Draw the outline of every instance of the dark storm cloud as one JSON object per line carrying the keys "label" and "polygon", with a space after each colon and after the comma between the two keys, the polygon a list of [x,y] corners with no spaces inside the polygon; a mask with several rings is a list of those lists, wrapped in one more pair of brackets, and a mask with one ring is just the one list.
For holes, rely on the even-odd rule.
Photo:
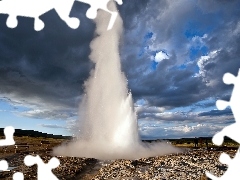
{"label": "dark storm cloud", "polygon": [[[136,101],[137,100],[143,98],[151,105],[161,107],[175,107],[188,106],[211,97],[215,100],[227,96],[229,97],[232,90],[232,86],[226,85],[222,82],[223,73],[230,72],[236,75],[240,66],[239,56],[240,46],[239,42],[240,38],[239,9],[240,5],[238,1],[193,1],[189,2],[183,0],[178,2],[166,1],[149,1],[144,11],[138,15],[136,28],[134,30],[127,32],[126,36],[123,59],[123,68],[127,75],[129,82],[129,86]],[[165,49],[170,54],[170,58],[159,63],[155,71],[151,71],[151,54],[145,53],[140,58],[139,53],[142,49],[138,46],[144,46],[148,49],[159,50]],[[195,54],[195,60],[190,60],[190,47],[200,48],[202,45],[208,49],[208,54],[198,53]],[[144,43],[144,37],[148,31],[155,33],[155,37],[149,40],[146,46]],[[200,65],[198,63],[204,55],[209,57]],[[209,11],[210,4],[214,4],[214,10]],[[191,29],[190,37],[186,37],[186,33]],[[178,68],[185,63],[185,69]],[[135,42],[137,36],[139,41]],[[219,51],[215,54],[212,52]]]}
{"label": "dark storm cloud", "polygon": [[[19,17],[18,27],[14,29],[7,28],[5,23],[7,16],[0,15],[0,44],[0,78],[1,86],[0,91],[3,95],[12,99],[12,103],[22,102],[22,105],[30,106],[34,105],[42,107],[47,107],[51,110],[55,109],[74,108],[78,107],[79,97],[81,95],[83,83],[89,75],[89,71],[93,67],[88,58],[90,51],[89,44],[92,39],[95,26],[96,25],[84,16],[88,7],[81,3],[75,3],[70,16],[77,17],[82,21],[80,27],[76,30],[69,28],[58,16],[54,10],[48,12],[40,17],[45,22],[45,28],[39,32],[34,31],[33,26],[33,19],[27,18]],[[43,111],[35,117],[54,117],[59,118],[58,112],[49,115],[49,111]]]}
{"label": "dark storm cloud", "polygon": [[124,24],[125,29],[127,30],[135,28],[135,27],[137,23],[137,16],[144,11],[146,6],[149,2],[150,1],[144,1],[134,0],[128,1],[130,0],[123,0],[123,5],[119,6],[118,7],[119,11],[121,15],[124,20],[123,22]]}
{"label": "dark storm cloud", "polygon": [[[206,85],[202,84],[202,79],[197,77],[193,78],[194,72],[192,69],[187,69],[181,70],[183,69],[172,68],[176,61],[170,58],[170,59],[160,63],[157,68],[156,71],[148,73],[147,75],[140,76],[141,72],[147,71],[136,66],[141,66],[145,65],[145,68],[150,66],[145,64],[144,60],[139,59],[139,62],[135,65],[136,69],[140,69],[134,71],[134,66],[132,66],[129,74],[128,75],[130,84],[132,82],[129,86],[133,93],[133,96],[137,99],[141,98],[145,98],[152,105],[161,107],[166,106],[176,107],[189,105],[198,101],[200,95],[202,99],[203,98],[208,97],[206,90]],[[147,59],[149,64],[151,63],[149,59]],[[136,79],[136,81],[130,79]]]}
{"label": "dark storm cloud", "polygon": [[[80,101],[83,91],[82,87],[84,82],[88,77],[93,65],[89,60],[90,49],[89,45],[94,35],[95,24],[84,15],[90,6],[76,1],[70,14],[71,17],[77,17],[81,20],[79,29],[74,30],[68,27],[58,16],[54,9],[39,17],[44,21],[45,25],[44,29],[37,33],[33,28],[34,20],[30,18],[18,17],[18,24],[17,28],[11,29],[6,26],[7,15],[0,15],[0,81],[1,85],[0,90],[1,96],[7,100],[10,104],[14,105],[18,104],[30,108],[30,110],[21,113],[21,115],[34,118],[54,119],[67,119],[76,115],[78,105]],[[123,6],[119,6],[121,15],[127,19],[126,28],[130,25],[136,14],[138,14],[147,2],[125,1]]]}
{"label": "dark storm cloud", "polygon": [[227,108],[229,109],[221,110],[222,111],[218,110],[212,110],[207,112],[203,112],[198,114],[200,116],[216,116],[227,115],[231,115],[232,116],[233,115],[231,109]]}
{"label": "dark storm cloud", "polygon": [[[124,31],[121,44],[121,50],[122,68],[126,75],[135,102],[140,99],[146,100],[148,107],[139,111],[139,118],[146,118],[159,120],[182,121],[200,120],[205,117],[217,115],[215,111],[191,115],[186,116],[180,113],[171,116],[157,115],[165,111],[158,107],[163,107],[168,110],[172,108],[190,106],[208,98],[217,99],[229,99],[232,87],[222,83],[222,77],[225,72],[230,72],[236,75],[240,66],[240,20],[239,1],[212,0],[208,1],[201,0],[197,1],[146,0],[142,1],[136,0],[124,0],[123,5],[118,7],[124,23]],[[0,92],[3,97],[10,99],[12,104],[17,103],[27,106],[31,109],[21,114],[28,117],[39,117],[44,118],[53,117],[63,119],[71,117],[76,115],[78,105],[83,92],[82,85],[89,75],[90,70],[95,66],[90,63],[88,56],[90,52],[89,44],[93,38],[95,25],[92,21],[86,18],[85,13],[89,6],[76,1],[70,15],[81,20],[80,28],[74,30],[68,27],[53,10],[40,17],[45,23],[45,27],[40,33],[33,30],[33,19],[27,18],[19,18],[19,23],[17,29],[8,29],[5,24],[7,15],[0,15]],[[158,63],[156,69],[152,69],[152,51],[164,50],[169,55],[169,59],[165,59]],[[207,54],[197,52],[194,59],[190,59],[191,47],[198,48],[205,45],[208,50]],[[155,35],[150,39],[143,39],[149,31]],[[198,63],[204,54],[209,57],[203,60],[199,68]],[[198,106],[204,107],[213,105],[212,101]],[[200,31],[196,33],[200,36],[193,39],[195,31],[194,27]],[[192,36],[186,38],[186,31]],[[214,50],[218,53],[211,55]],[[221,111],[227,115],[229,112]],[[181,68],[181,64],[186,66]]]}
{"label": "dark storm cloud", "polygon": [[[30,18],[18,17],[18,24],[17,28],[11,29],[6,26],[7,15],[0,15],[0,22],[1,26],[0,37],[0,79],[1,85],[0,90],[1,96],[7,100],[12,105],[18,104],[30,108],[30,110],[20,114],[22,115],[34,118],[50,118],[65,119],[72,116],[71,114],[76,112],[83,91],[82,86],[84,82],[88,77],[93,65],[89,60],[90,49],[89,44],[93,38],[94,34],[95,24],[87,18],[85,14],[89,6],[79,2],[75,2],[72,10],[70,16],[79,18],[81,22],[79,28],[75,30],[68,27],[58,16],[54,9],[39,17],[44,21],[45,25],[44,29],[38,33],[33,28],[34,21]],[[148,2],[125,1],[123,6],[119,6],[120,14],[128,19],[126,26],[130,25],[134,17],[144,6]],[[65,111],[69,113],[60,113]]]}

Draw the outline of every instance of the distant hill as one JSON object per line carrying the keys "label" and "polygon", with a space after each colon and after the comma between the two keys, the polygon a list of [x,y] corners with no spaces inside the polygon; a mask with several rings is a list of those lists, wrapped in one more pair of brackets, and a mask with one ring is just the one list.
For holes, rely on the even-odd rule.
{"label": "distant hill", "polygon": [[[141,139],[146,142],[147,142],[166,140],[166,141],[175,142],[175,141],[180,142],[194,142],[195,137],[191,137],[193,138],[184,138],[168,139],[153,139],[155,140],[147,139]],[[201,140],[205,140],[212,141],[212,137],[197,137],[198,140],[203,139]],[[228,137],[225,136],[224,138],[224,142],[233,142],[233,140]]]}
{"label": "distant hill", "polygon": [[[19,129],[15,129],[14,137],[15,136],[20,137],[22,136],[37,137],[53,138],[58,139],[72,139],[72,137],[70,136],[55,135],[51,134],[44,133],[32,130],[25,130]],[[4,136],[4,132],[3,134],[4,128],[0,128],[0,136]]]}
{"label": "distant hill", "polygon": [[[67,136],[57,135],[49,134],[37,131],[32,130],[28,130],[16,129],[15,130],[14,136],[19,137],[23,136],[36,137],[52,138],[57,139],[72,139],[72,136]],[[160,140],[177,141],[183,141],[185,142],[190,141],[194,141],[195,138],[179,138],[177,139],[162,139]],[[142,139],[143,141],[148,142],[156,141],[159,139]],[[212,137],[198,137],[198,139],[203,139],[211,141]],[[4,133],[3,135],[4,128],[0,128],[0,136],[4,136]],[[224,137],[224,140],[227,141],[233,141],[228,137]]]}

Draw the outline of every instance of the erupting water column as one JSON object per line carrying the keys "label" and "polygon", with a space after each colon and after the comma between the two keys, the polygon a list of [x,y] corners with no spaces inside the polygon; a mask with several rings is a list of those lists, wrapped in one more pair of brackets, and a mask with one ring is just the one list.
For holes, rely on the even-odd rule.
{"label": "erupting water column", "polygon": [[98,16],[97,22],[96,37],[91,43],[92,52],[89,58],[96,64],[95,69],[92,73],[90,79],[85,84],[86,95],[85,95],[80,108],[80,134],[79,138],[90,141],[95,144],[103,143],[105,147],[108,143],[109,148],[123,148],[130,145],[138,140],[136,117],[132,108],[132,99],[131,94],[128,94],[126,79],[121,69],[118,46],[119,39],[122,32],[122,22],[120,18],[116,19],[115,25],[112,30],[106,31],[108,20],[108,14],[101,12]]}
{"label": "erupting water column", "polygon": [[[96,36],[91,43],[91,53],[90,58],[95,64],[96,62],[95,70],[91,72],[91,76],[85,84],[85,94],[82,102],[80,106],[79,116],[79,120],[75,127],[78,129],[78,139],[65,146],[63,145],[54,149],[54,154],[59,155],[96,158],[101,159],[117,159],[121,158],[126,159],[133,159],[157,155],[165,154],[178,151],[177,149],[166,143],[151,144],[151,146],[142,143],[138,134],[138,128],[136,115],[133,109],[133,105],[131,93],[128,93],[127,85],[127,81],[121,70],[119,51],[119,40],[122,33],[122,19],[118,16],[113,28],[107,32],[107,29],[109,14],[100,11],[96,19],[96,29],[95,34]],[[115,3],[111,2],[110,4],[112,9],[116,9]]]}

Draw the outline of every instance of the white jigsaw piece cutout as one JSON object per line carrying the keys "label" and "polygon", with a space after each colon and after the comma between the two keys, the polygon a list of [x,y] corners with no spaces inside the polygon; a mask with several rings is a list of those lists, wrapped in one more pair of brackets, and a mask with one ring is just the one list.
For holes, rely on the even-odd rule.
{"label": "white jigsaw piece cutout", "polygon": [[13,174],[13,180],[24,180],[24,176],[23,173],[19,172],[17,172]]}
{"label": "white jigsaw piece cutout", "polygon": [[60,160],[55,157],[51,158],[49,162],[48,163],[44,163],[42,159],[37,155],[38,156],[27,155],[24,159],[24,161],[25,165],[30,166],[37,164],[38,165],[38,169],[37,174],[38,180],[47,180],[45,179],[54,180],[58,180],[58,178],[53,174],[52,169],[57,168],[60,164]]}
{"label": "white jigsaw piece cutout", "polygon": [[[3,171],[7,171],[9,167],[8,164],[9,163],[5,160],[1,160],[0,163],[0,172]],[[24,177],[23,173],[19,172],[15,172],[13,175],[13,180],[24,180]]]}
{"label": "white jigsaw piece cutout", "polygon": [[[228,85],[232,84],[234,85],[231,97],[229,103],[228,101],[218,100],[216,103],[216,105],[219,110],[223,110],[229,106],[230,106],[235,119],[235,123],[231,124],[232,125],[227,126],[213,136],[212,141],[216,145],[220,146],[222,145],[224,141],[224,137],[226,136],[239,143],[240,143],[240,110],[239,112],[240,102],[239,96],[240,90],[240,68],[238,74],[236,77],[233,75],[229,73],[225,73],[223,77],[223,82]],[[224,175],[220,177],[216,177],[211,174],[207,172],[206,173],[207,177],[211,178],[213,180],[226,180],[230,179],[233,180],[235,176],[236,178],[234,179],[239,179],[240,175],[239,167],[240,163],[240,152],[239,148],[234,158],[232,160],[227,154],[223,153],[222,153],[219,159],[221,163],[229,165],[228,166],[228,168]]]}
{"label": "white jigsaw piece cutout", "polygon": [[13,136],[15,131],[15,130],[12,126],[8,126],[4,128],[4,131],[5,139],[0,140],[0,146],[7,146],[14,145],[15,143]]}
{"label": "white jigsaw piece cutout", "polygon": [[[5,146],[14,145],[15,143],[13,136],[15,131],[15,130],[12,126],[8,126],[4,128],[4,132],[5,138],[4,140],[0,140],[0,146]],[[1,160],[0,163],[0,171],[7,171],[9,167],[8,162],[5,160]],[[23,173],[19,172],[17,172],[13,174],[13,180],[23,180],[24,178]]]}
{"label": "white jigsaw piece cutout", "polygon": [[230,156],[228,154],[224,153],[221,154],[219,158],[219,160],[222,164],[226,164],[228,167],[227,171],[220,177],[217,177],[207,172],[206,173],[207,177],[212,179],[213,180],[239,180],[240,174],[239,168],[240,162],[240,149],[238,149],[236,154],[234,158],[230,158]]}
{"label": "white jigsaw piece cutout", "polygon": [[[13,28],[17,27],[18,23],[17,16],[27,17],[34,18],[34,30],[38,31],[42,30],[45,26],[43,21],[39,17],[49,11],[54,9],[62,20],[66,22],[66,23],[70,28],[74,29],[78,28],[80,24],[80,19],[73,17],[69,17],[71,10],[75,0],[2,0],[0,3],[0,14],[8,14],[7,22],[6,23],[9,28]],[[91,6],[87,12],[86,15],[88,18],[93,19],[97,16],[97,10],[100,9],[104,10],[108,12],[112,15],[109,23],[108,30],[112,28],[115,21],[117,17],[118,13],[108,10],[107,5],[110,0],[77,0],[77,1],[85,3]],[[120,5],[122,4],[122,0],[114,0]]]}
{"label": "white jigsaw piece cutout", "polygon": [[8,162],[5,160],[1,160],[0,163],[0,171],[6,171],[7,170],[9,166],[8,167]]}
{"label": "white jigsaw piece cutout", "polygon": [[234,84],[234,86],[231,97],[229,103],[228,101],[218,100],[216,103],[216,105],[219,110],[223,110],[227,107],[230,106],[232,110],[235,119],[235,123],[228,126],[227,126],[219,132],[213,136],[213,140],[212,138],[213,143],[219,146],[223,143],[224,139],[224,136],[228,136],[229,137],[235,141],[239,143],[240,143],[240,132],[239,134],[240,126],[240,110],[239,112],[240,102],[239,96],[240,88],[240,69],[237,77],[229,73],[225,73],[223,77],[223,82],[226,84]]}
{"label": "white jigsaw piece cutout", "polygon": [[[111,14],[111,17],[107,30],[113,29],[112,28],[116,19],[118,15],[118,12],[114,12],[109,10],[107,6],[110,0],[96,0],[98,1],[94,0],[75,0],[77,1],[85,3],[90,5],[91,7],[87,10],[86,15],[89,19],[94,19],[96,18],[98,9],[101,9]],[[124,4],[123,3],[122,0],[114,0],[120,5]]]}
{"label": "white jigsaw piece cutout", "polygon": [[39,19],[39,17],[52,9],[55,9],[61,19],[66,22],[67,25],[72,28],[75,29],[79,26],[80,22],[77,18],[72,17],[69,17],[70,12],[72,8],[74,1],[75,0],[3,0],[1,1],[0,2],[0,13],[3,14],[9,14],[9,16],[6,23],[9,28],[15,28],[18,24],[17,16],[20,16],[34,18],[34,28],[36,31],[40,31],[44,28],[44,24],[42,20]]}

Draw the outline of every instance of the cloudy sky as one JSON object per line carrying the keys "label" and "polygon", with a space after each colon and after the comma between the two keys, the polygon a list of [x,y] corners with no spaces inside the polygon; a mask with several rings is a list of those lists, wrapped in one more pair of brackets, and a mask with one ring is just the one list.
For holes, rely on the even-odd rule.
{"label": "cloudy sky", "polygon": [[[233,86],[223,84],[222,79],[223,74],[227,72],[237,75],[240,64],[240,1],[234,0],[123,0],[123,6],[117,6],[124,23],[124,32],[121,39],[120,50],[122,69],[128,80],[128,86],[132,93],[138,117],[139,130],[143,138],[173,138],[203,136],[211,136],[227,125],[235,121],[230,107],[222,111],[217,110],[215,104],[217,99],[229,100]],[[58,16],[54,10],[48,12],[40,17],[45,23],[45,28],[37,33],[33,28],[33,18],[18,17],[19,23],[16,29],[11,29],[6,26],[7,15],[0,14],[0,127],[11,125],[19,129],[30,129],[55,134],[70,135],[69,129],[78,117],[78,108],[83,92],[83,84],[89,76],[90,71],[94,68],[88,57],[90,53],[89,45],[94,36],[95,23],[86,18],[85,14],[89,6],[76,1],[69,16],[78,17],[81,21],[81,25],[75,30],[68,27]]]}

